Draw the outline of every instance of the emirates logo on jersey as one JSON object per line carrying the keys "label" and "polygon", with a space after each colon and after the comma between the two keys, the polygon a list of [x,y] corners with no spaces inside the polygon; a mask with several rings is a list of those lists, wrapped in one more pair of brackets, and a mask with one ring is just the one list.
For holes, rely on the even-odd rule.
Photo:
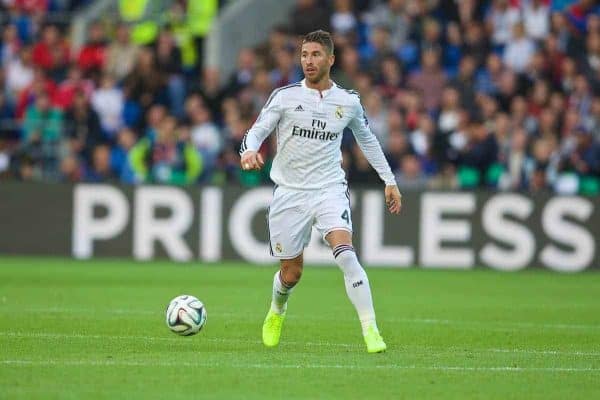
{"label": "emirates logo on jersey", "polygon": [[292,131],[292,136],[296,136],[311,139],[316,139],[324,141],[333,141],[337,139],[340,133],[322,130],[314,128],[303,128],[294,124]]}
{"label": "emirates logo on jersey", "polygon": [[292,129],[292,136],[297,136],[312,139],[316,139],[326,141],[333,141],[337,139],[340,134],[339,132],[333,132],[325,130],[328,122],[317,119],[312,119],[312,128],[304,128],[297,125],[294,125]]}

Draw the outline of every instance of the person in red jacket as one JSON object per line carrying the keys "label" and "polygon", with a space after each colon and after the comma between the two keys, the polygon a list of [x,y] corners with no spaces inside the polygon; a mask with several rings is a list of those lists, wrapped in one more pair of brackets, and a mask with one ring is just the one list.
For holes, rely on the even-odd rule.
{"label": "person in red jacket", "polygon": [[94,89],[94,83],[89,79],[85,79],[80,68],[73,64],[68,71],[66,79],[58,84],[57,89],[52,98],[53,104],[63,110],[67,109],[72,105],[76,92],[80,91],[84,94],[86,99],[89,99]]}
{"label": "person in red jacket", "polygon": [[33,64],[41,68],[58,78],[63,77],[70,59],[69,47],[62,37],[57,27],[53,25],[48,25],[43,29],[42,36],[42,40],[36,44],[33,49]]}
{"label": "person in red jacket", "polygon": [[25,12],[29,14],[40,14],[44,13],[48,10],[48,6],[49,0],[15,0],[14,4],[18,10]]}
{"label": "person in red jacket", "polygon": [[17,118],[21,119],[24,115],[26,108],[31,104],[35,103],[37,97],[42,93],[44,93],[48,95],[50,99],[54,99],[57,88],[56,83],[50,78],[47,75],[43,69],[37,68],[34,72],[34,77],[32,83],[21,91],[17,99],[16,114]]}
{"label": "person in red jacket", "polygon": [[88,77],[92,77],[100,72],[104,66],[105,62],[105,55],[106,41],[104,29],[100,23],[96,22],[89,27],[88,38],[86,45],[80,51],[77,62],[79,66]]}

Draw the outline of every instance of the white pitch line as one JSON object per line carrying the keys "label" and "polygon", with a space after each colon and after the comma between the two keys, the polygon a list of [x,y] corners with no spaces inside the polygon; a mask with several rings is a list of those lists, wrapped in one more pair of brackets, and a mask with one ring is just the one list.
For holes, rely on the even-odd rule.
{"label": "white pitch line", "polygon": [[280,364],[242,363],[227,364],[193,362],[186,362],[180,361],[176,362],[154,361],[149,362],[104,360],[0,360],[0,364],[19,366],[102,366],[147,367],[186,367],[215,368],[228,367],[254,369],[348,369],[380,369],[403,370],[421,370],[471,372],[544,372],[557,373],[561,372],[588,373],[600,373],[600,368],[541,367],[512,367],[503,366],[481,367],[432,365],[428,366],[388,364],[380,365],[352,365],[330,364]]}
{"label": "white pitch line", "polygon": [[429,324],[440,325],[462,325],[493,326],[497,327],[500,326],[508,328],[517,327],[531,328],[570,329],[588,329],[593,330],[600,329],[600,325],[557,323],[542,323],[513,321],[476,321],[462,320],[460,321],[454,320],[423,318],[385,318],[386,321]]}
{"label": "white pitch line", "polygon": [[[152,342],[167,342],[174,344],[189,345],[189,338],[171,337],[159,337],[132,335],[114,335],[84,334],[53,333],[39,332],[4,332],[0,331],[0,337],[50,339],[115,340],[130,340]],[[595,357],[600,356],[600,352],[571,351],[561,350],[508,349],[495,348],[485,349],[467,349],[463,347],[459,348],[453,347],[443,349],[439,349],[423,346],[404,346],[400,345],[398,350],[413,353],[415,349],[430,355],[435,355],[459,353],[495,353],[569,356]],[[355,348],[361,348],[364,346],[357,344],[322,342],[307,342],[287,341],[282,345],[324,347]],[[263,344],[258,340],[227,338],[220,338],[202,337],[202,341],[221,343],[234,343],[254,345]]]}
{"label": "white pitch line", "polygon": [[517,353],[530,354],[553,355],[583,356],[587,356],[594,357],[600,356],[600,352],[591,352],[573,351],[551,350],[541,350],[519,349],[505,349],[494,348],[490,349],[487,349],[487,351],[497,353],[512,353],[519,354]]}
{"label": "white pitch line", "polygon": [[[73,334],[53,333],[21,332],[0,332],[0,337],[31,338],[50,339],[48,338],[63,339],[76,339],[123,340],[130,340],[154,342],[156,341],[169,342],[173,344],[180,344],[189,345],[188,338],[182,338],[174,336],[170,338],[164,337],[139,336],[133,335],[129,336],[121,335]],[[354,348],[363,346],[340,343],[315,342],[286,342],[286,344],[297,345],[335,347],[345,347]],[[223,338],[202,338],[203,341],[226,343],[263,344],[258,340]]]}
{"label": "white pitch line", "polygon": [[[461,320],[454,320],[430,318],[403,318],[389,317],[384,320],[389,322],[412,323],[438,325],[485,326],[489,329],[511,329],[515,328],[550,329],[600,330],[600,324],[543,323],[514,321],[483,321]],[[93,315],[98,313],[124,315],[152,315],[158,317],[162,315],[162,311],[119,309],[99,309],[55,308],[19,308],[19,312],[36,313],[81,313]],[[238,318],[241,316],[262,319],[262,314],[254,316],[253,315],[236,313],[218,312],[211,315],[228,318]],[[329,317],[313,316],[309,319],[329,319]],[[289,318],[295,319],[294,315]],[[0,312],[3,310],[0,305]]]}

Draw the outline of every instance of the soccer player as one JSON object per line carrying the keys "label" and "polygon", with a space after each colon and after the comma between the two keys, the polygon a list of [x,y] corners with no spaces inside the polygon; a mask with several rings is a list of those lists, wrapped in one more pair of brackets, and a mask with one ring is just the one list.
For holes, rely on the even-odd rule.
{"label": "soccer player", "polygon": [[274,277],[271,306],[264,322],[262,333],[263,343],[270,347],[278,345],[289,298],[303,271],[303,252],[309,241],[312,227],[315,227],[332,248],[335,260],[343,272],[347,295],[357,311],[368,352],[375,353],[386,351],[386,345],[378,330],[368,278],[357,258],[352,243],[352,222],[348,187],[342,167],[341,143],[344,127],[350,127],[358,144],[368,160],[385,183],[385,198],[390,213],[399,214],[401,206],[401,196],[390,168],[376,138],[371,131],[357,92],[341,88],[330,79],[330,69],[334,62],[332,38],[328,32],[318,30],[304,36],[301,51],[301,63],[305,77],[303,81],[275,89],[264,106],[257,120],[245,136],[240,149],[241,165],[244,170],[259,170],[265,162],[257,150],[274,129],[277,136],[277,152],[269,175],[276,185],[268,214],[268,223],[271,254],[280,259],[281,267]]}

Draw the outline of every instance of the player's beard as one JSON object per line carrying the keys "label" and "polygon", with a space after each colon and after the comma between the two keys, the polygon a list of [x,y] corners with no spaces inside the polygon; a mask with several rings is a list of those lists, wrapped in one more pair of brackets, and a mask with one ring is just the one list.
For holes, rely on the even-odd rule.
{"label": "player's beard", "polygon": [[316,84],[322,81],[328,74],[328,68],[324,67],[319,67],[318,69],[318,73],[312,78],[309,77],[305,71],[305,76],[308,81],[312,84]]}

